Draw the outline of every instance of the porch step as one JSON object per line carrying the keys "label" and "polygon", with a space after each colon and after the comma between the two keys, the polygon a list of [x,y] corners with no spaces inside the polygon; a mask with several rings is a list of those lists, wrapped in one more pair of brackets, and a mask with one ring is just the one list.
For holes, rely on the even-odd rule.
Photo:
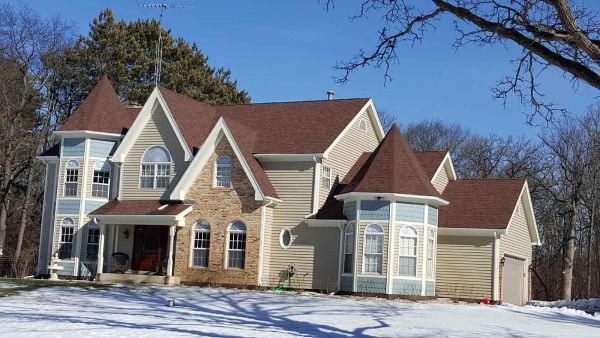
{"label": "porch step", "polygon": [[102,273],[97,275],[97,281],[101,282],[122,283],[131,283],[138,284],[142,283],[153,284],[158,284],[169,285],[180,284],[180,277],[172,277],[152,275],[130,274],[108,273]]}

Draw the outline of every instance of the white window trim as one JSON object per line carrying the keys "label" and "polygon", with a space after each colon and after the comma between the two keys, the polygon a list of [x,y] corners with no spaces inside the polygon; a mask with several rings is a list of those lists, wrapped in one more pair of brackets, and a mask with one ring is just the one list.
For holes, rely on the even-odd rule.
{"label": "white window trim", "polygon": [[[219,156],[215,161],[213,180],[213,187],[216,188],[227,189],[232,187],[232,182],[231,182],[233,174],[232,170],[233,166],[233,161],[229,156],[223,155],[224,156]],[[217,184],[218,180],[217,178],[218,176],[219,160],[223,158],[225,158],[229,160],[229,185],[227,186],[221,186]]]}
{"label": "white window trim", "polygon": [[[100,232],[100,227],[96,225],[97,226],[89,226],[86,241],[86,254],[85,258],[86,262],[91,260],[88,260],[89,253],[89,249],[90,245],[93,246],[97,247],[99,250]],[[97,230],[98,232],[98,242],[96,243],[90,243],[89,238],[90,240],[90,231],[92,231],[93,230]],[[92,261],[96,261],[97,257],[98,250],[96,250],[96,254]]]}
{"label": "white window trim", "polygon": [[[79,195],[79,189],[81,172],[81,166],[78,160],[72,159],[68,160],[65,164],[64,174],[63,197],[72,198],[77,198]],[[75,177],[78,179],[74,182],[69,182],[67,181],[68,175],[69,177],[68,172],[70,170],[77,170],[77,176]],[[66,195],[67,188],[67,184],[75,184],[76,186],[75,191],[75,195]],[[69,163],[73,163],[72,162],[76,163],[78,167],[74,168],[70,168],[68,167]]]}
{"label": "white window trim", "polygon": [[[74,252],[73,252],[75,240],[75,226],[76,224],[73,218],[69,217],[64,217],[61,221],[60,225],[59,244],[57,252],[60,252],[61,246],[64,244],[71,244],[71,254],[69,258],[65,258],[62,260],[72,260],[73,258]],[[70,228],[72,229],[71,240],[72,241],[68,242],[63,241],[63,228]],[[69,224],[65,224],[65,220],[69,220],[73,223]]]}
{"label": "white window trim", "polygon": [[[362,274],[367,275],[380,276],[384,275],[383,267],[385,246],[385,230],[380,224],[376,223],[371,223],[365,227],[363,238],[362,267]],[[378,253],[374,254],[368,254],[371,255],[381,255],[381,272],[366,272],[365,268],[366,258],[366,253],[367,235],[373,235],[382,237],[382,249],[381,254]],[[366,230],[373,225],[379,227],[382,231],[381,233],[377,232],[370,232]]]}
{"label": "white window trim", "polygon": [[[406,225],[400,228],[399,244],[398,249],[399,247],[398,256],[398,276],[409,277],[414,277],[418,276],[418,257],[419,239],[418,230],[414,226]],[[415,258],[415,275],[406,274],[402,274],[400,271],[400,258]],[[401,255],[402,247],[402,238],[412,238],[416,239],[414,251],[415,255]],[[401,233],[404,228],[410,228],[415,231],[416,235],[406,235]]]}
{"label": "white window trim", "polygon": [[[246,251],[248,227],[246,223],[240,220],[236,220],[231,222],[227,228],[227,232],[226,235],[227,237],[225,249],[226,252],[225,257],[225,268],[229,270],[235,270],[242,271],[246,269]],[[241,252],[244,252],[244,268],[230,267],[229,264],[229,250]],[[246,234],[244,248],[243,250],[239,249],[230,249],[230,240],[231,242],[230,233],[242,233]],[[238,222],[241,223],[245,226],[245,230],[232,230],[232,225]]]}
{"label": "white window trim", "polygon": [[[327,166],[321,165],[321,187],[327,190],[331,190],[333,183],[332,179],[333,175],[333,171],[332,168]],[[327,186],[324,183],[326,179],[328,182]],[[328,171],[328,175],[326,175],[326,171]]]}
{"label": "white window trim", "polygon": [[[355,238],[355,222],[349,222],[344,230],[343,245],[343,255],[342,274],[347,275],[352,275],[354,272],[354,265],[355,255],[354,251],[355,243],[354,244]],[[352,255],[352,261],[350,267],[352,271],[348,272],[345,271],[346,261],[346,255]],[[347,245],[348,241],[348,237],[352,237],[351,252],[348,253],[346,249],[349,247]]]}
{"label": "white window trim", "polygon": [[[431,248],[432,258],[431,256],[432,264],[431,272],[429,269],[429,262],[430,258],[429,255],[429,251],[425,254],[426,262],[426,278],[435,278],[436,272],[436,265],[437,243],[437,232],[435,228],[429,228],[427,235],[427,250]],[[432,232],[434,235],[430,236]],[[433,239],[433,241],[430,240]]]}
{"label": "white window trim", "polygon": [[[191,235],[190,248],[189,267],[197,269],[207,269],[210,264],[210,256],[211,242],[210,237],[212,232],[212,228],[209,222],[203,219],[204,220],[199,220],[193,223],[192,228]],[[194,265],[194,259],[193,261],[194,254],[194,250],[203,250],[207,251],[208,259],[207,266]],[[208,242],[208,248],[195,248],[195,238],[196,232],[201,232],[208,233],[209,237]],[[195,228],[198,223],[203,221],[207,223],[209,229],[204,229],[196,230]]]}
{"label": "white window trim", "polygon": [[[152,145],[145,150],[140,160],[139,170],[138,185],[139,190],[146,190],[167,189],[171,182],[171,178],[173,174],[172,166],[173,159],[169,151],[165,146],[159,145]],[[156,147],[163,148],[167,153],[171,162],[144,162],[143,159],[146,153],[151,149]],[[146,187],[142,187],[141,181],[142,177],[153,177],[153,188]],[[167,164],[169,165],[169,175],[158,175],[158,166]],[[157,182],[160,177],[169,177],[169,182],[167,187],[157,187]],[[142,171],[143,165],[153,165],[153,175],[142,175]]]}
{"label": "white window trim", "polygon": [[[286,249],[290,248],[293,242],[293,234],[290,228],[284,228],[280,231],[279,238],[279,242],[280,246],[282,249]],[[290,241],[288,245],[284,245],[283,240],[283,236],[285,232],[289,232],[290,236]]]}
{"label": "white window trim", "polygon": [[[104,161],[97,161],[94,166],[92,172],[92,188],[90,194],[91,198],[105,199],[109,199],[111,191],[110,187],[111,183],[111,177],[112,171],[110,167],[106,170],[101,169],[97,169],[97,165],[100,163],[107,163]],[[95,175],[96,177],[96,172],[108,172],[108,183],[95,183],[94,181]],[[98,196],[94,196],[94,185],[106,186],[107,188],[107,196],[105,197]]]}

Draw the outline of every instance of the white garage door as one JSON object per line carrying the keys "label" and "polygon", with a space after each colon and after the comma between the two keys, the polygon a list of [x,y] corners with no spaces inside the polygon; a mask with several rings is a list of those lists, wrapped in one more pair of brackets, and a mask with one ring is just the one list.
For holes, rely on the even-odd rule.
{"label": "white garage door", "polygon": [[524,305],[526,302],[524,294],[525,280],[525,261],[523,260],[507,256],[505,256],[503,272],[502,299],[504,303],[510,303],[516,305]]}

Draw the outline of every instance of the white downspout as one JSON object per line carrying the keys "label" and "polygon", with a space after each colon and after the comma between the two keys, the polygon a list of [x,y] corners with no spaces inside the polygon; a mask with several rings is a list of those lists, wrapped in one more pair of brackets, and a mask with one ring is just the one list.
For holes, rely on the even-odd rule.
{"label": "white downspout", "polygon": [[500,269],[500,235],[496,232],[493,233],[494,238],[493,247],[493,290],[492,297],[494,301],[500,301],[499,296],[499,285],[500,277],[499,273]]}

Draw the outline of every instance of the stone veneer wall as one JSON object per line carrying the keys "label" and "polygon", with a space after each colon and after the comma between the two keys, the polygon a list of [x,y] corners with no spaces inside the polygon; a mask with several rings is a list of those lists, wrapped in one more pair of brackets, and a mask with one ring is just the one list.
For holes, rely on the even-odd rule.
{"label": "stone veneer wall", "polygon": [[[176,234],[175,276],[180,277],[183,283],[198,284],[206,283],[226,285],[238,285],[253,286],[257,285],[260,241],[261,211],[261,203],[254,200],[254,190],[231,146],[225,137],[220,142],[210,159],[187,194],[186,199],[193,201],[193,209],[186,217],[186,227],[179,229]],[[237,220],[246,223],[247,231],[245,266],[243,270],[226,268],[227,232],[228,225]],[[207,268],[190,267],[192,231],[194,223],[202,219],[209,221],[211,228],[209,263]],[[213,188],[213,174],[217,158],[224,155],[229,157],[233,160],[232,171],[232,188]]]}

